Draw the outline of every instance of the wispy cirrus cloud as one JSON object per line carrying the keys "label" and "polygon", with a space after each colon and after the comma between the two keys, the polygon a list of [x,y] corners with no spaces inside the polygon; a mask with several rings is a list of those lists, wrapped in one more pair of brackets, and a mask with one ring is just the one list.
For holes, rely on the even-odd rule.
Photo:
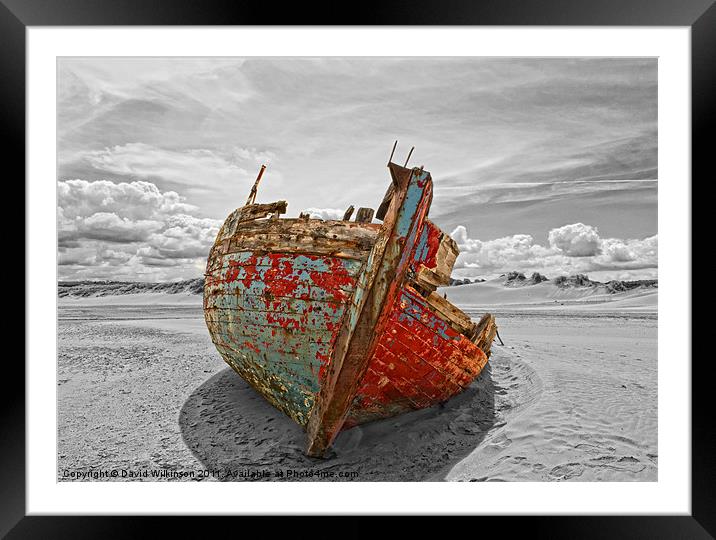
{"label": "wispy cirrus cloud", "polygon": [[110,173],[140,179],[164,179],[190,187],[195,186],[210,187],[234,182],[238,179],[246,177],[251,173],[241,166],[247,163],[266,162],[271,160],[271,153],[239,148],[231,148],[224,156],[212,150],[202,149],[169,150],[141,143],[128,143],[124,145],[87,152],[83,157],[84,161],[97,171]]}

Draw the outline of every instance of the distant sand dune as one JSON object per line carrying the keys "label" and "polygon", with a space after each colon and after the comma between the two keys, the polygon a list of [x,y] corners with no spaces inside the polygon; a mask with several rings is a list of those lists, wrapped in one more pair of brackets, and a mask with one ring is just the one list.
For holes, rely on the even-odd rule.
{"label": "distant sand dune", "polygon": [[441,294],[447,294],[448,299],[459,307],[472,311],[479,308],[490,309],[496,308],[507,309],[545,309],[608,310],[618,311],[622,310],[655,312],[657,308],[658,289],[653,287],[643,287],[621,292],[609,292],[605,286],[585,287],[559,287],[552,281],[518,287],[505,287],[503,278],[498,278],[488,281],[438,289]]}
{"label": "distant sand dune", "polygon": [[[446,294],[451,302],[470,312],[484,310],[521,310],[542,309],[602,311],[656,312],[658,292],[656,287],[637,287],[630,290],[612,292],[606,284],[598,284],[591,286],[557,286],[553,280],[519,286],[505,282],[505,278],[497,278],[490,281],[440,288],[440,294]],[[201,305],[201,280],[189,280],[170,284],[145,283],[81,282],[59,284],[60,304],[69,306],[86,305]]]}

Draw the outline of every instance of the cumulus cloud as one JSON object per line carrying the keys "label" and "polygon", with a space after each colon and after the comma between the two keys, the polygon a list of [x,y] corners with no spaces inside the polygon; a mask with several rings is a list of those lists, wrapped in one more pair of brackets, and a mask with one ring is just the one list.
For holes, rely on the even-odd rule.
{"label": "cumulus cloud", "polygon": [[501,268],[530,267],[535,265],[549,253],[548,249],[535,243],[532,235],[519,234],[486,241],[468,238],[466,227],[458,226],[451,235],[457,242],[461,252],[456,264],[456,268],[490,269]]}
{"label": "cumulus cloud", "polygon": [[139,253],[143,256],[150,256],[165,259],[191,259],[199,257],[207,258],[208,251],[216,236],[220,227],[220,221],[207,218],[198,218],[188,215],[177,215],[168,217],[162,232],[153,234],[148,240],[148,249]]}
{"label": "cumulus cloud", "polygon": [[457,243],[461,251],[468,252],[478,252],[481,250],[482,242],[476,239],[472,239],[468,237],[467,228],[462,225],[458,225],[451,234],[451,236]]}
{"label": "cumulus cloud", "polygon": [[658,263],[658,236],[655,235],[644,239],[631,239],[625,240],[613,238],[601,239],[601,255],[593,259],[596,264],[601,264],[607,266],[616,262],[622,268],[656,267]]}
{"label": "cumulus cloud", "polygon": [[601,241],[597,229],[594,227],[580,223],[576,223],[553,229],[549,232],[548,237],[550,246],[559,250],[572,257],[584,257],[597,255],[600,251],[600,247]]}
{"label": "cumulus cloud", "polygon": [[[67,180],[58,183],[58,260],[63,278],[69,279],[88,277],[98,278],[137,279],[150,275],[156,279],[181,276],[194,277],[198,274],[221,224],[218,220],[192,215],[196,208],[186,203],[183,197],[172,191],[162,192],[152,183],[143,181],[127,183],[116,183],[104,180],[92,182],[81,180]],[[162,272],[156,271],[163,268],[173,270]]]}
{"label": "cumulus cloud", "polygon": [[602,252],[610,259],[617,262],[626,262],[633,261],[636,257],[635,253],[630,248],[627,242],[620,239],[604,239],[602,242]]}
{"label": "cumulus cloud", "polygon": [[114,213],[104,212],[98,212],[86,217],[77,216],[74,220],[65,220],[59,234],[60,243],[81,239],[103,240],[108,242],[119,243],[135,242],[147,239],[151,233],[162,228],[162,223],[155,220],[133,220],[126,217],[120,217]]}
{"label": "cumulus cloud", "polygon": [[325,208],[307,208],[304,212],[309,214],[310,217],[319,219],[328,220],[338,220],[342,219],[345,213],[345,209]]}
{"label": "cumulus cloud", "polygon": [[58,257],[58,265],[91,268],[98,266],[102,266],[106,268],[115,268],[130,262],[135,256],[136,246],[125,247],[121,246],[116,249],[108,248],[101,242],[88,242],[83,244],[78,244],[74,247],[60,250]]}
{"label": "cumulus cloud", "polygon": [[656,235],[643,239],[600,238],[596,228],[582,223],[575,223],[552,229],[548,234],[547,245],[538,244],[531,235],[520,234],[484,241],[470,238],[467,229],[462,225],[455,228],[451,236],[457,243],[461,251],[455,266],[455,274],[461,276],[488,276],[515,270],[526,271],[538,271],[551,277],[564,274],[598,272],[601,277],[607,276],[642,275],[653,278],[658,266],[658,239]]}
{"label": "cumulus cloud", "polygon": [[91,215],[98,212],[105,212],[119,214],[130,219],[150,219],[174,213],[191,213],[198,209],[194,206],[186,203],[183,197],[173,191],[160,192],[156,185],[150,182],[143,181],[123,182],[116,183],[108,180],[88,181],[80,179],[73,179],[58,182],[58,205],[62,212],[62,217],[71,218]]}

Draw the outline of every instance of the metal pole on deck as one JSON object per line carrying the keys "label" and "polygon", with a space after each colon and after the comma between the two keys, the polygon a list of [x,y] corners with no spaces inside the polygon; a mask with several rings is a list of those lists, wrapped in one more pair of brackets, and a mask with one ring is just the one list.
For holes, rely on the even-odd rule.
{"label": "metal pole on deck", "polygon": [[415,148],[416,147],[412,147],[405,161],[404,168],[406,168],[409,160]]}
{"label": "metal pole on deck", "polygon": [[388,163],[389,165],[392,161],[392,159],[396,149],[398,142],[398,140],[395,140],[390,156]]}

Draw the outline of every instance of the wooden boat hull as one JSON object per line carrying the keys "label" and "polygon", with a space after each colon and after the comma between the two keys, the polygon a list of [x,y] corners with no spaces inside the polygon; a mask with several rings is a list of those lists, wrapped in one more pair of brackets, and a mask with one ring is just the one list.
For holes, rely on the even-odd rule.
{"label": "wooden boat hull", "polygon": [[434,291],[437,286],[447,283],[458,249],[452,240],[426,218],[432,197],[432,180],[426,171],[390,165],[394,191],[382,224],[278,218],[283,202],[270,205],[247,205],[230,214],[218,235],[207,262],[204,298],[205,319],[213,342],[225,361],[264,397],[306,429],[309,440],[307,453],[322,456],[341,429],[443,402],[467,387],[479,374],[487,362],[496,329],[493,316],[487,315],[477,324]]}

